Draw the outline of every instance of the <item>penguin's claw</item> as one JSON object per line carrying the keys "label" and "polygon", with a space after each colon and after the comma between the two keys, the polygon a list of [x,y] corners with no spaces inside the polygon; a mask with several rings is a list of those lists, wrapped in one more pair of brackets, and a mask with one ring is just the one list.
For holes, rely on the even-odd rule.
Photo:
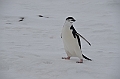
{"label": "penguin's claw", "polygon": [[79,59],[81,60],[76,62],[77,63],[83,63],[83,59]]}
{"label": "penguin's claw", "polygon": [[84,62],[78,61],[75,63],[82,63]]}

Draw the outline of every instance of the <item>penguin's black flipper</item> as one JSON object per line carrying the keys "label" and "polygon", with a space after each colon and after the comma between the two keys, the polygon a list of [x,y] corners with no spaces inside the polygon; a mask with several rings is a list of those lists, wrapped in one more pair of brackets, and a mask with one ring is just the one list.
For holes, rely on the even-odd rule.
{"label": "penguin's black flipper", "polygon": [[93,60],[89,58],[82,54],[83,58],[87,59],[87,60],[91,61]]}

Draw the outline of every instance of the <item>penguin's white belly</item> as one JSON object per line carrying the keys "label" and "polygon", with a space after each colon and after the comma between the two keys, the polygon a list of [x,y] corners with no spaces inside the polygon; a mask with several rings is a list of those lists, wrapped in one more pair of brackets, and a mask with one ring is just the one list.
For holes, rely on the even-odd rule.
{"label": "penguin's white belly", "polygon": [[78,39],[73,37],[72,31],[68,29],[63,29],[62,32],[62,37],[64,45],[65,50],[68,56],[74,57],[78,57],[81,58],[81,51],[78,43]]}

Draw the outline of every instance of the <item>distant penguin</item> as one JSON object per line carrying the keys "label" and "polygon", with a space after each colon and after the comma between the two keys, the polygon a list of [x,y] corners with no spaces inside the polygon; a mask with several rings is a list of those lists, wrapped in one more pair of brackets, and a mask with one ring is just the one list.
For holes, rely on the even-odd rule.
{"label": "distant penguin", "polygon": [[76,62],[77,63],[83,63],[83,58],[84,58],[91,61],[91,59],[90,59],[84,55],[82,54],[81,47],[80,37],[82,37],[85,41],[89,43],[89,45],[91,45],[85,38],[78,33],[77,32],[73,26],[73,24],[72,23],[76,21],[73,17],[67,17],[63,27],[61,37],[63,41],[64,45],[64,48],[67,55],[67,57],[62,57],[62,59],[68,59],[69,61],[70,57],[77,57],[81,60]]}
{"label": "distant penguin", "polygon": [[19,23],[20,22],[24,20],[24,17],[20,17]]}

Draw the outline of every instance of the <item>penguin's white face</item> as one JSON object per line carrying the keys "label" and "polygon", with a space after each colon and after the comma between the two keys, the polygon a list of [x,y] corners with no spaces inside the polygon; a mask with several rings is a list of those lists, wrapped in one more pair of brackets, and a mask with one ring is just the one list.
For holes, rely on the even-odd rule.
{"label": "penguin's white face", "polygon": [[76,21],[73,17],[70,17],[66,18],[66,22],[67,21],[70,23],[72,23]]}

